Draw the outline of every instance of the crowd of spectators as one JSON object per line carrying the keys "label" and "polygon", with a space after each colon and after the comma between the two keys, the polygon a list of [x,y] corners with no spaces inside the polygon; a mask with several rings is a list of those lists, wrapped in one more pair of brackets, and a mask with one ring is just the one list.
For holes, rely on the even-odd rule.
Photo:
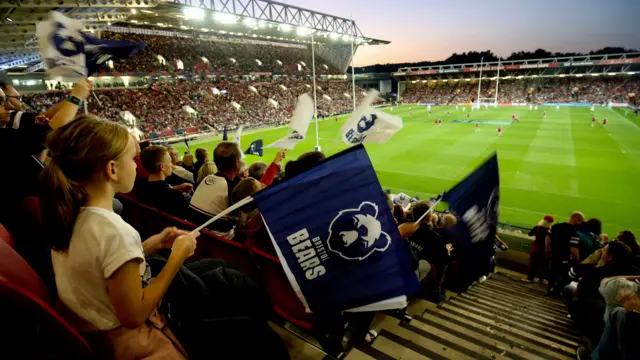
{"label": "crowd of spectators", "polygon": [[[197,39],[190,35],[183,37],[175,37],[112,32],[105,31],[101,33],[102,38],[110,40],[124,40],[146,43],[145,47],[132,57],[122,61],[115,61],[113,70],[106,67],[105,71],[132,72],[151,72],[166,71],[171,72],[180,70],[178,61],[182,62],[183,70],[197,69],[223,73],[230,72],[275,72],[296,71],[300,69],[305,72],[309,72],[311,64],[311,51],[305,46],[285,46],[274,43],[246,43],[234,41],[216,41]],[[340,74],[339,70],[329,62],[316,55],[316,74]]]}
{"label": "crowd of spectators", "polygon": [[[627,94],[640,92],[640,77],[617,77],[551,78],[525,79],[505,79],[500,81],[498,88],[498,102],[503,103],[567,103],[571,102],[604,104],[610,102],[627,102]],[[478,86],[477,82],[449,80],[445,83],[422,83],[417,86],[410,86],[402,95],[404,101],[412,103],[419,102],[428,102],[442,104],[454,104],[475,101],[477,97]],[[483,81],[481,89],[481,99],[495,99],[496,80]]]}
{"label": "crowd of spectators", "polygon": [[[263,82],[212,80],[206,78],[196,80],[174,79],[163,81],[157,81],[145,87],[129,88],[114,88],[107,86],[95,91],[99,102],[92,97],[88,103],[88,111],[109,120],[118,120],[121,112],[128,111],[139,120],[139,128],[145,134],[205,125],[220,132],[226,127],[232,129],[240,126],[249,127],[284,124],[292,115],[298,96],[304,93],[312,93],[312,80],[288,79],[283,81]],[[318,114],[322,117],[345,113],[353,109],[351,84],[343,81],[318,81]],[[36,111],[41,111],[63,100],[67,92],[63,91],[50,91],[46,93],[33,93],[24,95],[22,99]],[[356,89],[356,101],[360,102],[365,94],[362,89]],[[185,110],[186,105],[197,112],[193,114]]]}
{"label": "crowd of spectators", "polygon": [[591,347],[580,347],[577,352],[578,359],[631,359],[639,357],[638,348],[634,341],[640,333],[640,320],[637,313],[640,309],[640,246],[636,237],[631,231],[622,231],[611,240],[607,234],[602,233],[602,222],[594,218],[586,220],[582,212],[573,212],[566,223],[554,223],[555,219],[548,214],[530,231],[529,236],[536,237],[530,252],[529,274],[525,281],[548,280],[548,293],[564,296],[572,320],[589,340]]}

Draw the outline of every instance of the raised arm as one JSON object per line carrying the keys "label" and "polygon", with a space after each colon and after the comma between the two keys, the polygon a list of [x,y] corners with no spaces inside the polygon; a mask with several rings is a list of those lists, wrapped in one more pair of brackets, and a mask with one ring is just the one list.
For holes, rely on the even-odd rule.
{"label": "raised arm", "polygon": [[[78,105],[66,99],[55,105],[41,115],[43,115],[50,119],[49,125],[52,129],[56,129],[69,123],[75,119],[78,113],[79,109]],[[84,102],[88,97],[93,88],[92,82],[87,79],[82,79],[75,84],[69,95],[69,96],[74,97]]]}

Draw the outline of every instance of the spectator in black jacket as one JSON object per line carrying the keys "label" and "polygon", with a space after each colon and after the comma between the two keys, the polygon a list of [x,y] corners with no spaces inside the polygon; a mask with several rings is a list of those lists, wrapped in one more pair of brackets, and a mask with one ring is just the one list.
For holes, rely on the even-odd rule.
{"label": "spectator in black jacket", "polygon": [[207,150],[203,148],[197,148],[195,152],[195,155],[196,161],[193,165],[193,173],[196,178],[200,168],[201,168],[203,164],[209,161],[209,155]]}
{"label": "spectator in black jacket", "polygon": [[149,174],[148,179],[140,183],[137,192],[137,197],[141,202],[178,217],[184,218],[189,204],[190,197],[189,193],[193,188],[193,184],[187,183],[172,187],[165,179],[172,174],[172,164],[170,154],[164,146],[154,146],[148,147],[142,151],[140,156],[142,165]]}
{"label": "spectator in black jacket", "polygon": [[[416,232],[409,237],[409,242],[420,260],[426,260],[436,272],[436,279],[435,288],[429,295],[429,300],[436,302],[441,302],[445,297],[442,286],[447,268],[450,262],[450,256],[447,248],[438,234],[433,229],[431,224],[429,224],[429,216],[426,215]],[[412,211],[413,218],[417,221],[420,218],[431,208],[432,203],[428,201],[419,201],[413,204]]]}
{"label": "spectator in black jacket", "polygon": [[572,318],[580,328],[585,329],[588,336],[597,341],[601,335],[604,324],[603,319],[605,308],[604,299],[600,293],[599,288],[603,279],[616,276],[629,275],[640,275],[640,270],[632,265],[633,259],[632,253],[628,246],[619,241],[613,241],[603,248],[603,253],[604,265],[600,267],[596,267],[592,265],[584,265],[584,268],[580,272],[582,275],[573,298],[569,304],[569,311]]}

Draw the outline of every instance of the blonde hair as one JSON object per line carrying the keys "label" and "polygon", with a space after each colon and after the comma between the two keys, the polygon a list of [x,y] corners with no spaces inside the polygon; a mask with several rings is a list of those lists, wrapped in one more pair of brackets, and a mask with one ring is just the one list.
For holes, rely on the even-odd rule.
{"label": "blonde hair", "polygon": [[114,122],[106,121],[91,115],[82,115],[70,123],[53,131],[47,138],[47,145],[52,159],[44,168],[41,174],[41,190],[39,197],[43,218],[43,224],[46,230],[48,243],[54,250],[63,251],[68,249],[73,227],[81,207],[85,206],[87,199],[85,186],[95,180],[95,176],[99,169],[104,168],[108,162],[119,158],[126,150],[130,140],[130,136],[126,128]]}
{"label": "blonde hair", "polygon": [[204,163],[199,170],[197,175],[196,184],[194,185],[198,186],[206,177],[210,175],[214,175],[218,171],[216,166],[214,162],[209,161]]}

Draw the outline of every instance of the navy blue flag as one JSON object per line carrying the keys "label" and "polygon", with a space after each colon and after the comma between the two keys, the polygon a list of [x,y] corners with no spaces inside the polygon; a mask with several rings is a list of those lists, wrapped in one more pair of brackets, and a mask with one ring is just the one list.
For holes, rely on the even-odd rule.
{"label": "navy blue flag", "polygon": [[458,229],[463,237],[468,239],[473,244],[479,243],[489,240],[493,244],[497,229],[499,209],[499,178],[497,154],[494,154],[483,164],[453,188],[444,194],[443,200],[449,204],[450,211],[460,219],[462,226]]}
{"label": "navy blue flag", "polygon": [[307,308],[315,312],[322,310],[343,311],[402,297],[408,294],[418,291],[420,287],[412,265],[412,256],[407,242],[401,238],[392,214],[367,153],[362,145],[357,145],[325,160],[310,170],[272,186],[254,195],[257,206],[262,215],[284,269],[294,289]]}
{"label": "navy blue flag", "polygon": [[228,132],[226,124],[223,130],[223,136],[222,140],[224,141],[228,141]]}
{"label": "navy blue flag", "polygon": [[117,58],[125,58],[131,56],[144,47],[145,43],[135,43],[127,41],[102,40],[82,31],[83,25],[81,21],[68,18],[56,11],[50,11],[49,20],[36,23],[39,46],[47,72],[52,75],[72,77],[82,77],[89,76],[95,72],[108,61]]}
{"label": "navy blue flag", "polygon": [[251,143],[249,147],[245,152],[245,154],[256,155],[262,157],[263,155],[263,140],[259,139]]}

